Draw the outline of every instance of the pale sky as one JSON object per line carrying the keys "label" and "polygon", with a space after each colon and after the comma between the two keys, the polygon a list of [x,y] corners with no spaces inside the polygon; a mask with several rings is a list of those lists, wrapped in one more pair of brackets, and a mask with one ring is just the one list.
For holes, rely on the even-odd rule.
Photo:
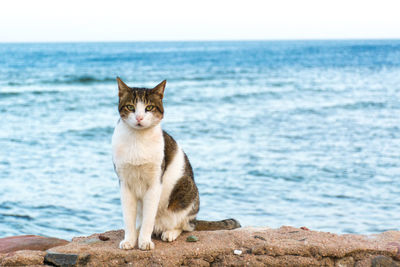
{"label": "pale sky", "polygon": [[259,40],[282,39],[341,39],[400,38],[400,0],[379,0],[375,1],[363,0],[277,0],[273,1],[249,0],[238,1],[232,0],[166,0],[162,1],[148,0],[132,1],[122,0],[105,1],[81,0],[1,0],[0,5],[0,42],[92,41],[137,41],[170,40]]}

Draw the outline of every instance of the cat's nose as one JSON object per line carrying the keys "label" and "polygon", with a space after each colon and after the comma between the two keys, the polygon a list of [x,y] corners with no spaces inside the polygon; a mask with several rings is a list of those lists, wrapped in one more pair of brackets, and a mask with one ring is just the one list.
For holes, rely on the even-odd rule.
{"label": "cat's nose", "polygon": [[136,118],[137,121],[140,122],[143,120],[143,116],[139,115],[137,115]]}

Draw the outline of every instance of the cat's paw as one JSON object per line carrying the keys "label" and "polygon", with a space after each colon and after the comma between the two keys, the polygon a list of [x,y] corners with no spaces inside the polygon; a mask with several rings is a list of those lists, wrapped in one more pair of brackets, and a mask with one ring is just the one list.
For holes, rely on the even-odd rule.
{"label": "cat's paw", "polygon": [[132,240],[125,240],[125,239],[120,242],[119,247],[120,249],[129,250],[134,248],[136,244],[136,241]]}
{"label": "cat's paw", "polygon": [[161,238],[162,240],[167,242],[171,242],[177,239],[178,235],[179,236],[181,232],[180,230],[170,230],[163,232],[161,236]]}
{"label": "cat's paw", "polygon": [[151,240],[141,241],[139,239],[139,249],[144,250],[153,250],[154,248],[154,244]]}

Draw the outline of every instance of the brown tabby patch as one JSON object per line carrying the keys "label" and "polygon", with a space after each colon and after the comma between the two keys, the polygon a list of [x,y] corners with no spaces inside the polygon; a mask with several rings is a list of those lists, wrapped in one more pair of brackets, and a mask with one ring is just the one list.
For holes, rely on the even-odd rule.
{"label": "brown tabby patch", "polygon": [[168,165],[169,165],[177,151],[177,144],[176,142],[167,132],[163,131],[164,143],[164,157],[161,168],[162,168],[162,172],[161,179],[162,179],[164,173]]}
{"label": "brown tabby patch", "polygon": [[127,86],[122,80],[117,77],[118,84],[119,88],[119,101],[118,108],[121,118],[127,118],[132,111],[128,110],[127,105],[133,105],[136,109],[136,104],[140,101],[147,105],[152,105],[156,107],[152,111],[154,116],[159,118],[161,120],[163,117],[164,111],[162,99],[163,99],[163,94],[166,82],[165,80],[158,85],[152,89],[131,87]]}
{"label": "brown tabby patch", "polygon": [[[169,198],[169,202],[168,209],[172,211],[177,211],[182,210],[186,208],[194,202],[198,205],[199,203],[199,195],[197,187],[194,181],[193,174],[193,170],[185,153],[185,170],[183,176],[178,180],[173,189]],[[198,206],[196,209],[198,212]]]}

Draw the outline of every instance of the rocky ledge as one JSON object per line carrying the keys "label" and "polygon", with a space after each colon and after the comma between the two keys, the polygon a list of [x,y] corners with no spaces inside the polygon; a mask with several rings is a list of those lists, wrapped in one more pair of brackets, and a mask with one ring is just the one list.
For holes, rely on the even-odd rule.
{"label": "rocky ledge", "polygon": [[[396,266],[400,266],[400,231],[390,231],[375,235],[340,235],[323,232],[311,231],[304,227],[298,228],[284,226],[278,229],[248,227],[227,231],[211,231],[184,233],[175,241],[171,243],[166,243],[154,237],[155,247],[154,251],[141,251],[137,249],[126,251],[119,249],[118,245],[123,237],[123,230],[111,231],[86,237],[78,237],[69,242],[56,239],[50,240],[46,243],[42,237],[32,236],[25,236],[0,239],[0,266],[30,265],[35,266],[45,265],[54,266]],[[39,246],[36,242],[40,242],[44,246]]]}

